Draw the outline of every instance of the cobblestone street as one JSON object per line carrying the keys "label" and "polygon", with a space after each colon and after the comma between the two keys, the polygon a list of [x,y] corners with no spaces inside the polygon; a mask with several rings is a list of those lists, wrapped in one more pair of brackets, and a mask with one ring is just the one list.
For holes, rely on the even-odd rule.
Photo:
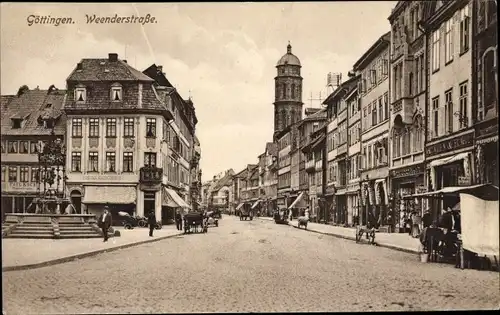
{"label": "cobblestone street", "polygon": [[4,304],[5,314],[93,313],[210,312],[266,312],[351,311],[477,309],[499,308],[498,284],[498,273],[472,270],[459,270],[446,265],[420,263],[416,255],[373,246],[356,244],[350,241],[309,232],[260,220],[242,222],[234,217],[224,216],[219,227],[210,228],[208,234],[185,235],[59,265],[32,270],[3,272]]}

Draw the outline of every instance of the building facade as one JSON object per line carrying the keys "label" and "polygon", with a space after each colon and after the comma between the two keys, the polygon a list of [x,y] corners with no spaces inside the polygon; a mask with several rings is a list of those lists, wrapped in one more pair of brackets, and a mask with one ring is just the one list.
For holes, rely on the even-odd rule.
{"label": "building facade", "polygon": [[[428,191],[434,191],[450,186],[471,185],[473,176],[473,163],[474,133],[472,115],[472,95],[471,91],[472,83],[472,52],[471,22],[472,6],[471,1],[455,1],[429,3],[431,6],[425,22],[429,62],[427,111],[428,123],[427,141],[425,146],[426,169],[428,176]],[[459,201],[455,198],[446,198],[442,201],[435,201],[431,207],[434,212],[433,216],[436,220],[442,208],[453,207]]]}
{"label": "building facade", "polygon": [[[162,183],[164,187],[164,199],[162,204],[163,210],[163,217],[168,220],[174,218],[175,209],[179,208],[190,208],[193,210],[197,208],[197,201],[192,199],[192,192],[196,197],[196,188],[199,184],[191,182],[199,177],[198,164],[201,155],[201,150],[199,142],[196,145],[196,138],[195,133],[197,121],[194,104],[191,99],[184,100],[166,77],[162,66],[154,64],[142,72],[147,76],[154,79],[154,90],[157,96],[168,110],[172,113],[174,119],[169,122],[163,120],[161,143],[168,145],[167,152],[160,152],[163,156],[162,162],[163,176]],[[195,191],[190,191],[192,187]]]}
{"label": "building facade", "polygon": [[383,229],[390,224],[387,220],[388,214],[388,164],[389,108],[389,67],[390,33],[386,33],[375,42],[354,65],[354,71],[361,74],[360,93],[361,107],[361,166],[362,170],[360,176],[361,184],[362,222],[366,223],[371,221],[378,224]]}
{"label": "building facade", "polygon": [[[1,127],[1,166],[2,218],[5,213],[23,213],[28,212],[35,213],[38,209],[34,199],[44,190],[40,183],[39,176],[44,176],[44,168],[39,164],[38,153],[43,149],[43,144],[49,141],[54,136],[64,141],[65,133],[66,116],[62,110],[66,91],[57,89],[53,85],[47,90],[42,90],[38,88],[31,90],[26,86],[22,86],[16,95],[6,96],[1,96],[1,110],[2,114]],[[62,180],[52,186],[62,194],[66,189]],[[62,171],[57,175],[64,176]]]}
{"label": "building facade", "polygon": [[475,183],[490,183],[499,186],[498,173],[498,42],[497,19],[497,1],[478,0],[472,2],[474,15],[472,19],[472,81],[471,93],[474,112],[472,112],[476,137],[475,146],[475,168],[476,172]]}
{"label": "building facade", "polygon": [[303,105],[302,100],[302,87],[301,66],[300,60],[292,53],[292,48],[289,42],[287,49],[287,53],[281,57],[276,66],[277,70],[277,75],[275,78],[275,91],[274,114],[274,134],[278,133],[285,129],[286,127],[295,123],[302,119],[302,109]]}
{"label": "building facade", "polygon": [[271,216],[276,207],[277,189],[277,157],[278,153],[276,143],[268,142],[264,153],[259,156],[259,176],[260,200],[259,209],[262,215],[266,215]]}
{"label": "building facade", "polygon": [[391,182],[389,184],[391,191],[389,195],[389,200],[391,219],[390,226],[395,231],[404,231],[404,219],[409,216],[409,209],[419,210],[423,208],[420,200],[403,200],[403,196],[426,191],[424,183],[425,157],[424,151],[426,116],[425,107],[427,103],[427,65],[426,36],[420,23],[425,17],[427,6],[422,0],[413,2],[399,1],[389,17],[391,25],[391,57],[390,62],[391,73],[390,90],[391,115],[390,120],[391,127],[389,168]]}
{"label": "building facade", "polygon": [[102,211],[104,203],[109,206],[112,213],[123,211],[143,216],[150,211],[155,211],[157,219],[162,220],[162,192],[163,170],[161,166],[168,155],[168,145],[161,140],[164,129],[173,119],[173,115],[158,97],[154,87],[154,80],[128,65],[125,61],[119,60],[117,54],[109,54],[109,58],[97,59],[82,59],[67,79],[67,90],[64,108],[68,118],[66,128],[67,166],[67,187],[74,202],[80,198],[84,212],[99,215]]}

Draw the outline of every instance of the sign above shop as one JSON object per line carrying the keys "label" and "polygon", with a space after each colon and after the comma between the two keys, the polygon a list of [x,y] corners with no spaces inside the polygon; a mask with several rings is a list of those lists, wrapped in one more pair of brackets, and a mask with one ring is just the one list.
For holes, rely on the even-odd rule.
{"label": "sign above shop", "polygon": [[472,132],[450,139],[445,140],[441,142],[428,146],[425,151],[427,157],[436,155],[450,151],[452,151],[468,147],[473,145],[474,136]]}
{"label": "sign above shop", "polygon": [[459,176],[458,179],[458,186],[470,186],[471,184],[471,177],[467,176]]}
{"label": "sign above shop", "polygon": [[424,172],[424,164],[416,164],[418,165],[413,165],[396,169],[392,170],[390,170],[390,177],[393,178],[404,177],[422,175]]}

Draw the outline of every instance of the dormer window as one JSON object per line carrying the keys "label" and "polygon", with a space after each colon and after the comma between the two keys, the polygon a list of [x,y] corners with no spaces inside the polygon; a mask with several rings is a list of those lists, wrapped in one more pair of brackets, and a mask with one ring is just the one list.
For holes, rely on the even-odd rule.
{"label": "dormer window", "polygon": [[21,127],[22,119],[12,119],[12,128],[15,129],[20,129]]}
{"label": "dormer window", "polygon": [[86,100],[86,88],[82,87],[77,87],[75,90],[75,101],[79,103],[84,103]]}
{"label": "dormer window", "polygon": [[112,101],[114,102],[118,102],[122,101],[122,86],[116,83],[112,85],[111,90],[111,94],[110,96]]}

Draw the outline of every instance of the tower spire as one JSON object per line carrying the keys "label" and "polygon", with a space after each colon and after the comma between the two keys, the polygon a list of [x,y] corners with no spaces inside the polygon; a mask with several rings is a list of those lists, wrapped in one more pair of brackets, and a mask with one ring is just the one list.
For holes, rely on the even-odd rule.
{"label": "tower spire", "polygon": [[290,43],[290,41],[288,41],[287,50],[287,54],[291,54],[292,52],[292,47]]}

